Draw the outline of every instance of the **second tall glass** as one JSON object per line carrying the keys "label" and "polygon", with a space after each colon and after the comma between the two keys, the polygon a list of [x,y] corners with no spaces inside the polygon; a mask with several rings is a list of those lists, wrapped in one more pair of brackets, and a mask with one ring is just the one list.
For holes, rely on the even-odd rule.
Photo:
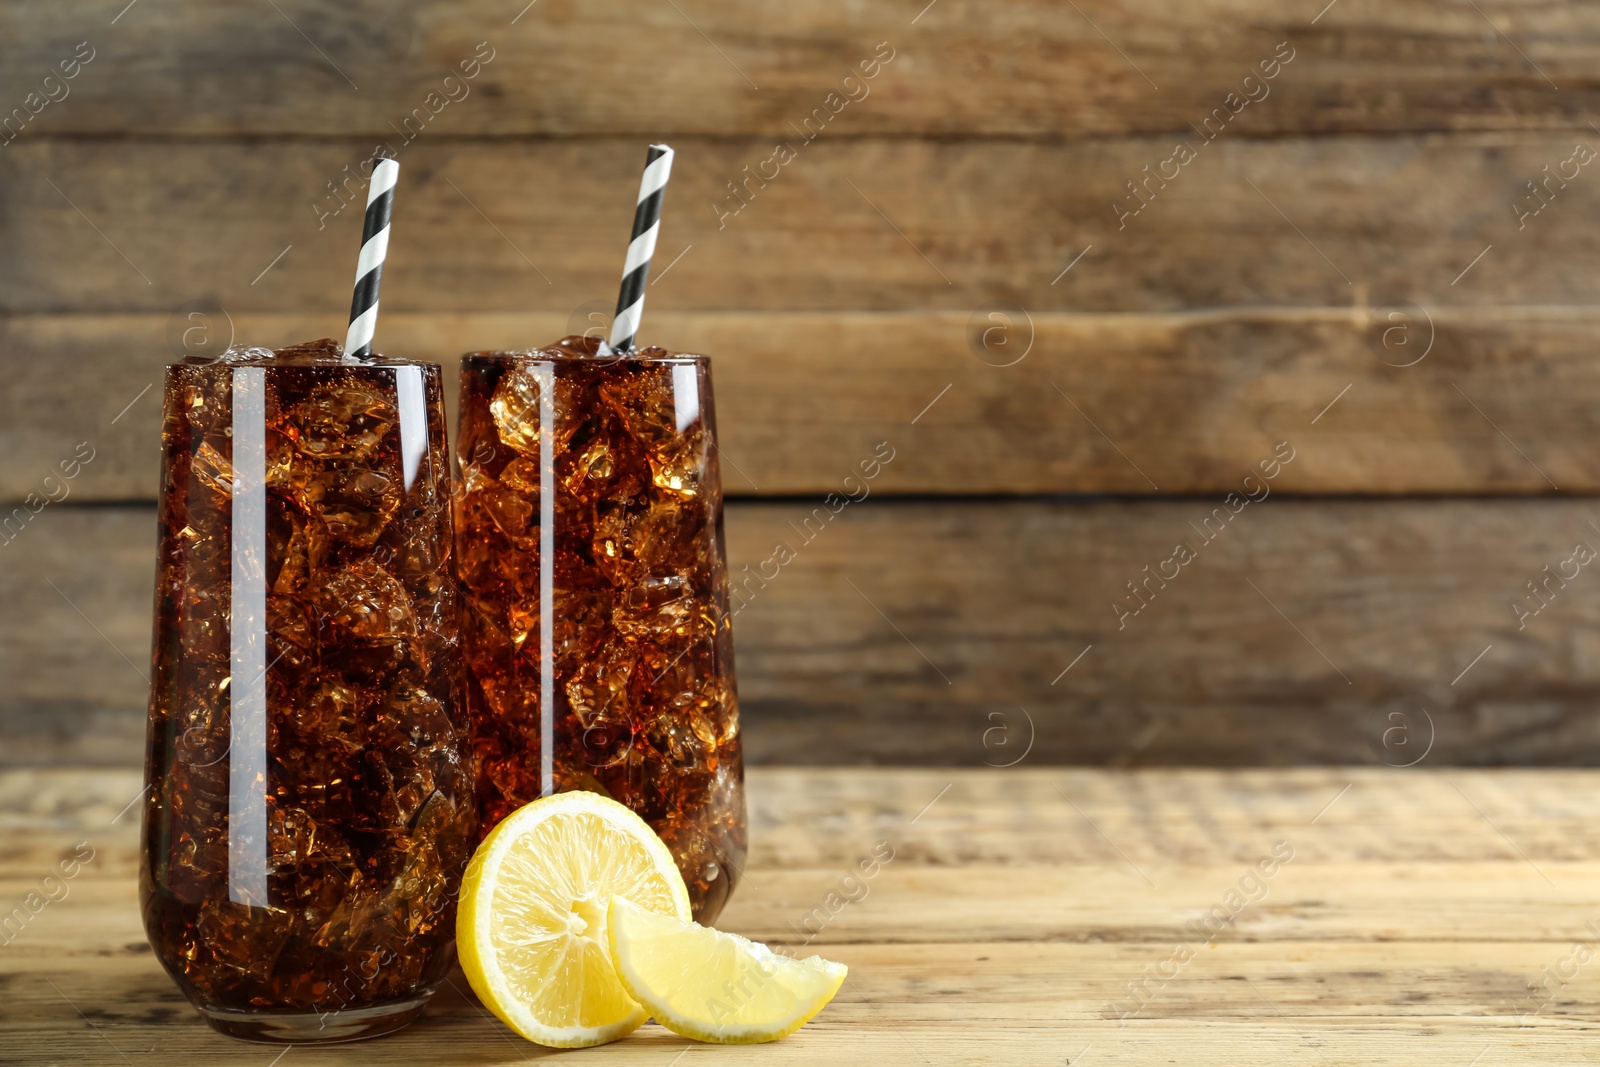
{"label": "second tall glass", "polygon": [[547,350],[477,353],[463,356],[458,454],[463,482],[457,500],[458,559],[464,597],[463,638],[483,832],[520,805],[554,791],[586,789],[610,795],[639,813],[665,840],[685,877],[697,921],[714,920],[737,882],[746,847],[742,764],[709,360],[648,349],[622,357],[596,358],[597,339],[570,337]]}

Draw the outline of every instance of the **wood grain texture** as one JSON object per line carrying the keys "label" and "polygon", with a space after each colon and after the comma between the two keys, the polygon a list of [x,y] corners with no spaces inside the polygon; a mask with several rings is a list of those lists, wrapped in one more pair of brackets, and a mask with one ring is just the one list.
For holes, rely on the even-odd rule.
{"label": "wood grain texture", "polygon": [[[740,612],[739,651],[752,759],[801,762],[1128,763],[1367,761],[1582,763],[1600,758],[1593,708],[1600,654],[1585,572],[1521,629],[1511,602],[1600,528],[1587,502],[1394,499],[1597,493],[1594,262],[1600,216],[1592,165],[1531,192],[1598,133],[1600,14],[1592,5],[1354,0],[1286,7],[1259,0],[957,0],[629,5],[616,0],[146,3],[21,1],[0,9],[0,117],[27,122],[0,144],[0,521],[84,442],[96,452],[63,503],[0,538],[0,763],[136,760],[143,723],[159,374],[198,307],[219,307],[237,339],[272,344],[340,333],[348,298],[360,187],[342,180],[384,140],[404,164],[378,342],[393,353],[452,361],[464,349],[542,343],[610,311],[644,140],[670,137],[678,152],[644,338],[715,356],[735,577],[758,566],[881,441],[896,449],[867,503],[852,506]],[[1120,629],[1114,605],[1284,440],[1298,451],[1271,489]],[[34,111],[47,73],[84,43],[95,50],[62,99]],[[895,55],[847,106],[828,95],[881,41]],[[494,54],[447,107],[429,95],[482,41]],[[1230,93],[1286,40],[1294,55],[1248,107]],[[783,142],[795,158],[753,179]]]}
{"label": "wood grain texture", "polygon": [[[1230,140],[1224,133],[1152,197],[1139,215],[1118,220],[1139,203],[1123,185],[1173,155],[1173,137],[1139,137],[1087,144],[901,139],[817,140],[739,206],[725,185],[773,153],[765,138],[680,139],[649,306],[661,310],[972,310],[1002,300],[1034,311],[1168,311],[1237,306],[1591,304],[1595,291],[1583,264],[1600,252],[1600,200],[1585,169],[1523,226],[1510,206],[1528,182],[1573,156],[1574,136],[1521,134]],[[349,209],[328,220],[329,183],[371,151],[360,142],[19,140],[0,152],[0,210],[9,246],[0,266],[0,311],[171,311],[193,300],[211,299],[229,311],[345,312],[360,216]],[[527,143],[417,143],[405,152],[383,295],[385,311],[573,310],[613,305],[640,161],[638,141],[608,138]]]}
{"label": "wood grain texture", "polygon": [[[871,484],[880,494],[1229,493],[1284,439],[1308,445],[1273,488],[1290,494],[1512,493],[1595,492],[1600,484],[1590,445],[1600,427],[1600,316],[1588,309],[1423,309],[1414,308],[1146,316],[1002,315],[993,321],[956,314],[652,312],[651,338],[673,349],[713,353],[725,487],[731,497],[834,493],[880,442],[889,441],[896,457]],[[85,441],[95,457],[69,485],[71,502],[149,499],[156,487],[162,367],[183,349],[168,342],[174,318],[150,315],[0,317],[0,453],[0,500],[20,501]],[[514,348],[551,340],[573,327],[560,314],[393,315],[385,316],[379,348],[392,354],[443,362],[453,420],[458,353],[479,348]],[[249,314],[211,324],[242,342],[279,346],[338,331],[335,316]]]}
{"label": "wood grain texture", "polygon": [[[813,1024],[775,1046],[715,1050],[733,1062],[878,1064],[1079,1062],[1232,1064],[1261,1058],[1343,1064],[1465,1063],[1489,1049],[1498,1063],[1584,1063],[1600,1001],[1586,967],[1565,983],[1547,976],[1596,937],[1596,771],[1407,771],[1346,767],[1276,771],[1029,769],[1000,770],[753,769],[749,777],[752,849],[747,877],[722,919],[724,928],[846,962],[852,973],[840,995]],[[211,1035],[153,960],[137,918],[135,821],[117,813],[141,788],[136,772],[67,770],[0,773],[8,848],[0,858],[0,905],[18,903],[60,855],[87,841],[96,852],[62,898],[31,918],[0,952],[5,1063],[99,1063],[161,1051],[206,1062],[260,1064],[263,1050]],[[292,1052],[309,1063],[516,1064],[541,1054],[486,1016],[457,972],[418,1024],[379,1043]],[[894,856],[811,936],[802,925],[857,860],[882,841]],[[1274,847],[1291,858],[1241,896],[1252,898],[1207,946],[1190,925],[1219,905]],[[652,1025],[606,1050],[608,1061],[657,1067],[693,1047]],[[1178,943],[1198,950],[1171,980],[1149,983],[1146,1004],[1127,1018],[1129,983],[1166,971]],[[1556,995],[1545,1003],[1536,987],[1549,980]]]}
{"label": "wood grain texture", "polygon": [[[1591,710],[1600,688],[1600,607],[1584,590],[1594,577],[1583,568],[1540,609],[1525,586],[1571,559],[1576,543],[1600,546],[1590,501],[1304,501],[1272,497],[1246,507],[1223,528],[1209,497],[1165,502],[861,502],[822,522],[810,502],[736,503],[727,509],[730,563],[739,611],[734,624],[747,750],[754,763],[1108,764],[1414,763],[1583,764],[1600,759],[1600,731]],[[1,717],[10,739],[0,761],[136,763],[142,742],[155,519],[148,507],[49,508],[0,552],[0,672],[8,681]],[[1125,584],[1157,570],[1183,540],[1197,553],[1165,587],[1149,585],[1140,612]],[[782,543],[797,557],[763,585],[759,577]],[[1198,533],[1210,516],[1213,541]]]}
{"label": "wood grain texture", "polygon": [[[1076,9],[1040,0],[942,0],[935,6],[877,0],[843,6],[808,0],[774,10],[715,0],[671,7],[545,0],[528,9],[510,0],[364,2],[335,6],[292,0],[272,9],[245,3],[149,5],[120,17],[116,0],[70,5],[27,0],[0,14],[0,99],[17,104],[86,37],[98,51],[59,105],[46,105],[27,134],[386,136],[485,40],[495,58],[430,123],[430,136],[766,134],[811,112],[882,41],[897,56],[839,121],[856,134],[1089,135],[1179,129],[1217,106],[1285,40],[1295,56],[1244,120],[1252,133],[1580,127],[1599,103],[1591,60],[1600,20],[1582,4],[1530,5],[1499,1],[1444,7],[1419,1],[1346,0],[1318,19],[1320,4],[1289,8],[1262,0],[1089,2]],[[621,77],[595,74],[600,54]]]}

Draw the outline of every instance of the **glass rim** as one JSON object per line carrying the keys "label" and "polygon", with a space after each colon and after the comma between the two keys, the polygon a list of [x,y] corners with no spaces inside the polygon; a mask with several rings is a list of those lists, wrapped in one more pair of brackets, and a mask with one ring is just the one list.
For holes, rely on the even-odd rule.
{"label": "glass rim", "polygon": [[[166,372],[183,370],[217,368],[278,370],[282,369],[356,371],[367,369],[391,369],[399,367],[417,367],[426,370],[431,369],[442,373],[444,364],[440,361],[386,356],[378,353],[370,360],[358,360],[342,357],[338,361],[326,360],[305,360],[279,361],[274,350],[274,358],[245,361],[228,361],[218,357],[206,359],[185,358],[169,362],[164,365]],[[264,351],[272,351],[263,346],[252,346]]]}
{"label": "glass rim", "polygon": [[510,365],[587,365],[599,368],[619,366],[703,365],[709,367],[711,356],[693,353],[668,353],[664,355],[643,355],[641,350],[625,354],[615,354],[603,357],[558,351],[551,349],[527,349],[497,350],[488,349],[465,352],[459,358],[462,365],[475,362]]}

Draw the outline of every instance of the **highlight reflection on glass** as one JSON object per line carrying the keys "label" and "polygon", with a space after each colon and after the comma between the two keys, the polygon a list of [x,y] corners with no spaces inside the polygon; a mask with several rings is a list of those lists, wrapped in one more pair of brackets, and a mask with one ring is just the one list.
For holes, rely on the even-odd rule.
{"label": "highlight reflection on glass", "polygon": [[266,863],[266,603],[265,570],[266,541],[265,372],[259,368],[240,368],[233,374],[231,530],[230,710],[229,873],[229,900],[242,905],[267,906]]}

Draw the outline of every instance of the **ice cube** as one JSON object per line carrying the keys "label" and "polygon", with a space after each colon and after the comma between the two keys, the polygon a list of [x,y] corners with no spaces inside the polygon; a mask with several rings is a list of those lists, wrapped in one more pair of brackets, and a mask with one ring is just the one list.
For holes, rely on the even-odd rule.
{"label": "ice cube", "polygon": [[571,709],[582,729],[589,730],[607,721],[625,721],[629,702],[627,692],[638,658],[638,651],[619,641],[606,643],[590,658],[581,663],[565,683],[565,692]]}
{"label": "ice cube", "polygon": [[435,791],[435,760],[400,747],[384,748],[372,747],[364,754],[362,802],[367,819],[357,819],[364,830],[402,830],[409,825],[424,803]]}
{"label": "ice cube", "polygon": [[388,892],[388,903],[407,932],[414,935],[426,927],[446,923],[449,918],[447,906],[454,877],[466,863],[469,828],[474,820],[471,812],[458,807],[441,792],[434,792],[424,802],[410,827],[405,854],[407,858]]}
{"label": "ice cube", "polygon": [[[553,448],[558,451],[565,447],[580,423],[581,410],[577,402],[579,390],[570,378],[560,375],[552,368],[518,364],[509,369],[497,387],[490,403],[490,410],[501,441],[517,451],[535,457],[539,455],[542,419],[549,418]],[[543,413],[541,404],[542,380],[553,380],[549,413]]]}
{"label": "ice cube", "polygon": [[209,813],[197,814],[184,821],[191,829],[181,830],[171,843],[161,875],[163,885],[175,898],[186,901],[206,900],[226,895],[226,875],[228,868],[228,848],[223,828],[226,824],[226,813],[218,813],[215,822],[208,822]]}
{"label": "ice cube", "polygon": [[396,479],[371,469],[355,466],[336,465],[306,476],[304,483],[304,499],[311,510],[322,519],[332,537],[363,546],[374,545],[400,507],[402,492]]}
{"label": "ice cube", "polygon": [[518,547],[535,550],[539,547],[539,532],[537,507],[535,502],[502,485],[490,484],[480,491],[478,501],[498,530]]}
{"label": "ice cube", "polygon": [[311,544],[307,528],[312,521],[281,498],[275,496],[268,499],[267,541],[268,579],[270,591],[277,595],[293,595],[304,589],[311,572]]}
{"label": "ice cube", "polygon": [[209,441],[203,441],[194,456],[191,465],[192,474],[212,495],[212,507],[225,508],[230,507],[233,490],[234,472],[230,460]]}
{"label": "ice cube", "polygon": [[293,345],[277,350],[275,354],[280,361],[311,364],[318,363],[336,363],[345,362],[342,345],[336,340],[331,338],[323,338]]}
{"label": "ice cube", "polygon": [[557,589],[553,591],[554,609],[553,654],[558,673],[565,674],[573,663],[586,659],[597,649],[606,635],[613,613],[612,598],[608,592],[596,589]]}
{"label": "ice cube", "polygon": [[703,766],[714,746],[704,738],[701,731],[694,729],[684,716],[669,710],[655,718],[647,733],[651,745],[675,766],[684,770],[691,770]]}
{"label": "ice cube", "polygon": [[501,472],[498,479],[500,484],[512,490],[528,501],[533,502],[538,500],[541,489],[542,476],[539,459],[525,456],[518,456],[509,462]]}
{"label": "ice cube", "polygon": [[320,635],[318,622],[313,614],[310,604],[294,596],[267,596],[267,626],[270,637],[267,664],[278,675],[296,674],[310,669],[316,663],[316,651]]}
{"label": "ice cube", "polygon": [[363,718],[359,713],[357,691],[339,680],[324,679],[309,695],[294,703],[288,710],[289,718],[295,730],[306,742],[326,748],[340,749],[354,753],[365,744]]}
{"label": "ice cube", "polygon": [[699,494],[706,467],[707,452],[704,422],[697,415],[680,429],[680,390],[675,388],[672,368],[644,367],[635,373],[619,375],[604,382],[599,389],[627,433],[642,446],[651,469],[653,485],[687,498]]}
{"label": "ice cube", "polygon": [[392,744],[420,752],[432,752],[440,747],[455,742],[457,731],[442,702],[427,690],[406,681],[380,700],[375,710],[376,726],[391,735]]}
{"label": "ice cube", "polygon": [[[275,361],[277,353],[270,349],[256,346],[233,345],[216,357],[215,362],[232,365],[256,365]],[[203,357],[189,357],[194,362],[213,362]]]}
{"label": "ice cube", "polygon": [[700,562],[703,545],[692,516],[678,500],[670,497],[659,499],[639,497],[620,502],[603,501],[596,505],[593,541],[593,556],[600,569],[616,585],[627,585],[644,574],[668,570],[688,570]]}
{"label": "ice cube", "polygon": [[308,858],[312,839],[316,830],[315,821],[303,809],[296,807],[285,807],[274,804],[268,811],[268,864],[273,874],[291,874]]}
{"label": "ice cube", "polygon": [[299,451],[305,455],[316,458],[364,459],[373,453],[388,435],[398,416],[394,401],[383,391],[371,385],[345,377],[337,381],[324,382],[315,387],[309,396],[288,414],[288,424],[296,434]]}
{"label": "ice cube", "polygon": [[280,951],[292,933],[293,918],[289,911],[260,902],[259,906],[248,907],[226,900],[210,900],[200,906],[196,929],[201,943],[214,962],[263,980],[269,975]]}
{"label": "ice cube", "polygon": [[687,576],[681,574],[644,579],[631,586],[618,597],[611,618],[619,633],[633,638],[660,641],[670,635],[688,633],[687,624],[694,606],[693,591]]}
{"label": "ice cube", "polygon": [[402,583],[382,567],[370,560],[358,560],[335,573],[323,584],[318,601],[323,617],[332,625],[359,639],[384,640],[414,637],[416,633],[415,618],[411,601]]}
{"label": "ice cube", "polygon": [[642,456],[626,437],[618,432],[613,420],[608,419],[600,434],[557,458],[557,476],[565,500],[589,503],[603,498],[616,499],[638,495],[651,478]]}

